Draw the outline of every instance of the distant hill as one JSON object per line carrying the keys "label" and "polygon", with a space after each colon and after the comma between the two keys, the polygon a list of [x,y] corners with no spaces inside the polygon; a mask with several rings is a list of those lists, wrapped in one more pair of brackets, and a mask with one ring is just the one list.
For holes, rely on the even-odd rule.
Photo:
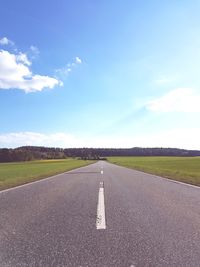
{"label": "distant hill", "polygon": [[63,159],[69,157],[77,157],[83,159],[98,159],[107,157],[112,156],[184,156],[200,156],[200,150],[189,150],[173,148],[144,148],[140,147],[128,148],[68,148],[64,149],[60,148],[42,147],[36,146],[24,146],[17,148],[13,149],[9,149],[5,148],[0,149],[0,162],[26,161],[36,160],[43,159]]}

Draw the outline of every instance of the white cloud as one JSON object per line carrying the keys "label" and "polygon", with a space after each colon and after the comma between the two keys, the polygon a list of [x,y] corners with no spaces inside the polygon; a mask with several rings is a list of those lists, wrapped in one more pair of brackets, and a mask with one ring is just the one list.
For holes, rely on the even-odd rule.
{"label": "white cloud", "polygon": [[14,45],[14,42],[10,40],[6,37],[2,37],[4,38],[0,39],[0,45]]}
{"label": "white cloud", "polygon": [[57,85],[62,85],[62,82],[54,78],[47,76],[38,75],[33,75],[29,67],[31,63],[28,59],[26,54],[22,53],[16,54],[3,50],[0,50],[0,89],[19,89],[23,90],[28,93],[29,92],[34,92],[43,90],[45,88],[52,88]]}
{"label": "white cloud", "polygon": [[62,148],[73,147],[91,147],[114,148],[119,147],[123,148],[140,147],[171,147],[176,148],[195,149],[200,150],[199,135],[200,137],[200,128],[185,129],[175,129],[161,132],[157,132],[154,134],[147,134],[135,136],[112,136],[104,137],[100,136],[92,137],[77,137],[71,134],[63,133],[46,134],[42,133],[30,132],[22,132],[14,133],[0,134],[0,147],[16,147],[28,145],[39,146],[62,147]]}
{"label": "white cloud", "polygon": [[34,59],[38,57],[40,53],[39,49],[35,46],[31,45],[33,46],[30,46],[30,50],[31,58]]}
{"label": "white cloud", "polygon": [[61,78],[63,78],[67,76],[72,70],[72,68],[67,66],[67,67],[60,68],[55,70],[56,74]]}
{"label": "white cloud", "polygon": [[37,47],[32,45],[31,47],[30,45],[30,50],[35,53],[38,54],[40,53],[38,48]]}
{"label": "white cloud", "polygon": [[150,101],[146,104],[146,108],[151,111],[158,112],[200,112],[200,93],[190,88],[178,88],[176,89],[171,91],[164,95],[160,97]]}
{"label": "white cloud", "polygon": [[82,64],[82,59],[81,61],[80,57],[76,57],[74,62],[70,63],[66,63],[68,64],[62,68],[56,69],[55,72],[63,78],[69,74],[71,72],[72,72],[73,69],[77,67],[75,66]]}
{"label": "white cloud", "polygon": [[28,66],[32,65],[31,64],[31,63],[28,59],[26,54],[20,52],[17,56],[16,54],[16,61]]}
{"label": "white cloud", "polygon": [[75,60],[77,64],[81,64],[82,62],[82,60],[78,57],[76,57]]}
{"label": "white cloud", "polygon": [[134,146],[153,147],[165,147],[180,148],[189,149],[200,150],[200,144],[199,140],[200,132],[200,128],[176,128],[178,129],[174,129],[163,131],[157,132],[153,134],[146,134],[138,136],[133,137],[133,144]]}
{"label": "white cloud", "polygon": [[18,133],[14,133],[0,134],[0,147],[16,147],[29,145],[38,146],[42,146],[61,147],[77,147],[81,146],[81,145],[77,139],[72,135],[64,133],[45,134],[41,133],[33,132],[16,132]]}

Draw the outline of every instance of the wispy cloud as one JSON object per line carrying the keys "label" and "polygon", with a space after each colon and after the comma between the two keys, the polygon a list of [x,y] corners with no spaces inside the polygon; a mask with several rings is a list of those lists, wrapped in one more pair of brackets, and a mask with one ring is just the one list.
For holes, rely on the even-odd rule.
{"label": "wispy cloud", "polygon": [[154,99],[150,101],[146,104],[146,108],[151,111],[156,112],[200,112],[200,93],[195,90],[191,88],[177,88],[177,89],[170,91],[164,95],[160,97]]}
{"label": "wispy cloud", "polygon": [[31,44],[30,49],[31,58],[35,59],[36,58],[39,56],[40,52],[38,48],[39,47],[37,47],[33,45],[32,46]]}
{"label": "wispy cloud", "polygon": [[77,64],[81,64],[82,62],[82,61],[78,56],[77,58],[76,56],[75,61]]}
{"label": "wispy cloud", "polygon": [[52,88],[58,85],[62,85],[62,82],[57,79],[53,77],[45,76],[37,74],[33,74],[30,68],[32,62],[28,58],[27,53],[18,52],[12,53],[8,51],[4,50],[0,50],[0,89],[19,89],[23,90],[28,93],[31,92],[41,91],[45,88]]}
{"label": "wispy cloud", "polygon": [[0,39],[0,45],[14,45],[14,42],[10,40],[6,37],[4,37]]}
{"label": "wispy cloud", "polygon": [[200,150],[199,135],[200,137],[200,128],[173,128],[175,129],[171,129],[163,131],[156,131],[155,133],[149,134],[150,133],[145,134],[141,134],[132,138],[133,146],[152,147],[165,147],[180,148],[189,149]]}
{"label": "wispy cloud", "polygon": [[55,70],[56,74],[60,76],[62,77],[60,78],[64,78],[65,77],[71,72],[79,65],[83,63],[82,62],[81,58],[77,56],[73,61],[74,62],[68,63],[63,67]]}
{"label": "wispy cloud", "polygon": [[43,146],[64,147],[76,147],[81,146],[81,144],[78,139],[73,136],[74,135],[63,133],[59,133],[47,134],[35,132],[13,132],[15,133],[0,134],[0,147],[16,147],[28,145],[37,146]]}
{"label": "wispy cloud", "polygon": [[20,52],[20,53],[15,55],[16,61],[18,63],[19,63],[29,66],[32,64],[31,61],[30,61],[25,53]]}
{"label": "wispy cloud", "polygon": [[87,138],[82,137],[78,137],[74,135],[61,132],[57,133],[52,133],[48,134],[35,132],[16,132],[10,133],[0,134],[0,147],[8,147],[13,148],[26,145],[39,146],[60,147],[64,148],[73,147],[91,147],[118,148],[122,147],[127,148],[136,147],[169,147],[191,149],[200,149],[199,140],[200,132],[200,128],[182,128],[180,129],[176,129],[158,132],[150,134],[146,133],[138,135],[126,136],[121,137],[116,135],[104,137],[102,136],[87,137]]}

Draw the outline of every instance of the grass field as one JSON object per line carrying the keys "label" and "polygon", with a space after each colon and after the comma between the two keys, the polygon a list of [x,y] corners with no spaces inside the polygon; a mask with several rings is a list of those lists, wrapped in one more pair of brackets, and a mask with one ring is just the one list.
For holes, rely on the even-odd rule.
{"label": "grass field", "polygon": [[73,169],[87,165],[95,161],[88,161],[72,159],[66,159],[62,160],[46,160],[26,162],[8,163],[0,163],[0,190],[8,188],[19,185],[37,180]]}
{"label": "grass field", "polygon": [[191,184],[200,186],[200,157],[108,157],[109,162],[126,167],[131,168],[149,173],[154,174],[176,180]]}

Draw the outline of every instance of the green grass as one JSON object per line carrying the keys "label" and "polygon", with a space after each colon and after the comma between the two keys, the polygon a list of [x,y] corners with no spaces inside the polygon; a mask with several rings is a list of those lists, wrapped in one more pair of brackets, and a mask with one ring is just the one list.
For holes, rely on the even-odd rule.
{"label": "green grass", "polygon": [[12,187],[30,182],[44,178],[50,176],[67,171],[93,163],[95,161],[88,161],[74,159],[70,159],[58,160],[45,160],[26,162],[4,163],[0,163],[0,190]]}
{"label": "green grass", "polygon": [[126,167],[134,169],[153,174],[188,183],[200,186],[200,157],[108,157],[109,162]]}

